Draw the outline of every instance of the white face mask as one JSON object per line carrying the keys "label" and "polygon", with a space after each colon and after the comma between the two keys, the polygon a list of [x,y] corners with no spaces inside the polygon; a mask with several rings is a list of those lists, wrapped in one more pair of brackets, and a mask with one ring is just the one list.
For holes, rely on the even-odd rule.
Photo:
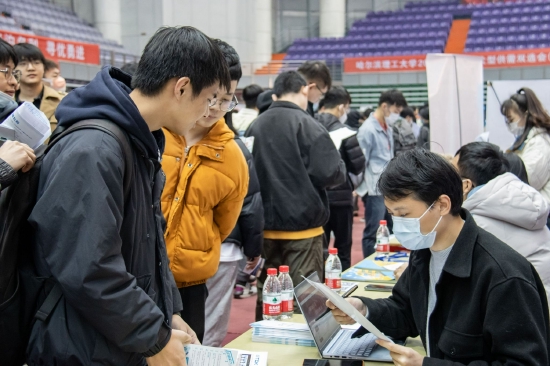
{"label": "white face mask", "polygon": [[391,126],[399,119],[400,119],[400,115],[396,113],[391,113],[390,116],[386,117],[385,118],[386,123]]}
{"label": "white face mask", "polygon": [[417,250],[431,248],[435,242],[436,234],[435,230],[439,224],[442,218],[442,215],[431,232],[425,235],[421,234],[420,221],[433,206],[435,202],[418,218],[405,218],[392,216],[393,220],[393,232],[400,243],[402,245],[409,250]]}
{"label": "white face mask", "polygon": [[521,126],[520,128],[519,124],[520,120],[513,122],[507,124],[507,127],[510,132],[514,135],[516,139],[522,135],[525,129],[525,126]]}
{"label": "white face mask", "polygon": [[339,119],[340,122],[344,124],[347,120],[347,113],[344,113]]}

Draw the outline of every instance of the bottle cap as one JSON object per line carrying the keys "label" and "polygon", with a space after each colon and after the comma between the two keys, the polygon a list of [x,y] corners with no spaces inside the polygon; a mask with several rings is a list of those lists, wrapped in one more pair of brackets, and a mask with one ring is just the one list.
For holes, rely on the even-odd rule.
{"label": "bottle cap", "polygon": [[279,265],[279,272],[282,273],[289,273],[289,266],[285,265],[281,265],[280,267]]}
{"label": "bottle cap", "polygon": [[329,250],[329,254],[337,255],[338,253],[338,249],[336,248],[330,248]]}
{"label": "bottle cap", "polygon": [[268,269],[267,270],[267,274],[270,275],[277,275],[277,269],[275,268],[270,268]]}
{"label": "bottle cap", "polygon": [[380,220],[380,225],[387,225],[387,221],[385,220]]}

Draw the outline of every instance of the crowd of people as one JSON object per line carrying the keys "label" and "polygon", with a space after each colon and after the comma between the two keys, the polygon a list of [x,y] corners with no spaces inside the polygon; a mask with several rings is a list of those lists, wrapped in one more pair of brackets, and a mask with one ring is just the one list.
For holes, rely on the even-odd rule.
{"label": "crowd of people", "polygon": [[[163,27],[149,40],[138,64],[103,68],[90,83],[66,94],[58,65],[46,59],[33,44],[0,44],[0,112],[4,119],[23,102],[31,102],[46,115],[54,132],[39,165],[34,150],[20,142],[6,141],[0,148],[0,189],[16,188],[20,175],[39,168],[37,195],[28,219],[32,232],[30,250],[36,277],[50,280],[41,290],[43,303],[58,294],[46,316],[32,323],[23,352],[15,355],[15,364],[42,365],[108,364],[113,365],[185,365],[184,343],[220,347],[227,332],[232,297],[247,297],[262,292],[267,269],[288,264],[294,285],[315,271],[321,276],[330,243],[337,248],[344,270],[351,266],[353,216],[360,196],[364,205],[363,256],[374,254],[379,222],[384,219],[402,246],[412,251],[410,261],[396,271],[397,283],[388,299],[351,298],[347,300],[389,337],[401,338],[420,336],[427,351],[424,357],[412,349],[381,341],[398,365],[497,364],[549,365],[550,361],[550,328],[548,302],[550,280],[550,117],[532,90],[523,87],[502,104],[503,124],[517,139],[507,152],[488,142],[472,142],[461,147],[452,158],[430,152],[429,105],[410,107],[403,93],[393,88],[383,92],[373,110],[350,110],[351,97],[344,87],[334,86],[326,64],[312,61],[278,75],[271,90],[252,84],[241,89],[245,107],[238,110],[237,92],[242,74],[239,56],[232,46],[190,27]],[[3,303],[19,290],[15,263],[6,263],[1,254],[0,299]],[[328,301],[335,318],[344,325],[356,322]],[[86,121],[105,121],[107,128],[76,128]],[[262,319],[262,297],[257,295],[256,320]],[[42,303],[25,305],[42,310]],[[367,333],[360,327],[355,336]]]}

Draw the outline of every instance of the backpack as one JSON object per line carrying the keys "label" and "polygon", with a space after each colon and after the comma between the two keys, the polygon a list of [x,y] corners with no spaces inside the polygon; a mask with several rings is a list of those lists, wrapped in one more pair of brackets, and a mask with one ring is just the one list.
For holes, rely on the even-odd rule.
{"label": "backpack", "polygon": [[33,236],[33,228],[27,221],[36,203],[40,172],[44,157],[57,142],[72,132],[85,129],[92,129],[104,131],[116,139],[121,146],[125,161],[123,189],[125,202],[128,200],[133,169],[133,151],[126,133],[114,123],[106,120],[83,120],[65,129],[60,127],[56,130],[43,154],[38,157],[32,169],[25,173],[20,173],[19,180],[4,190],[0,196],[0,363],[6,366],[20,366],[25,363],[25,353],[32,328],[35,321],[46,321],[62,296],[61,286],[51,278],[37,277],[32,254]]}

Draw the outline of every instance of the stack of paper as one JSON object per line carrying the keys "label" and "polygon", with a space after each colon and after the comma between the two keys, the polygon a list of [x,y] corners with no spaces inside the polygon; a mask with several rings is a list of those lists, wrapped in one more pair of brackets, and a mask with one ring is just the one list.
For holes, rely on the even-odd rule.
{"label": "stack of paper", "polygon": [[395,283],[395,277],[393,271],[370,269],[365,269],[353,267],[348,270],[342,274],[342,280],[354,281],[377,282],[391,282]]}
{"label": "stack of paper", "polygon": [[254,352],[239,350],[218,348],[195,345],[186,345],[185,347],[187,366],[233,366],[248,365],[267,366],[267,352]]}
{"label": "stack of paper", "polygon": [[304,346],[311,347],[315,347],[314,339],[307,325],[302,323],[298,323],[274,321],[268,321],[264,320],[250,324],[253,329],[252,336],[252,341],[255,342],[279,344]]}

